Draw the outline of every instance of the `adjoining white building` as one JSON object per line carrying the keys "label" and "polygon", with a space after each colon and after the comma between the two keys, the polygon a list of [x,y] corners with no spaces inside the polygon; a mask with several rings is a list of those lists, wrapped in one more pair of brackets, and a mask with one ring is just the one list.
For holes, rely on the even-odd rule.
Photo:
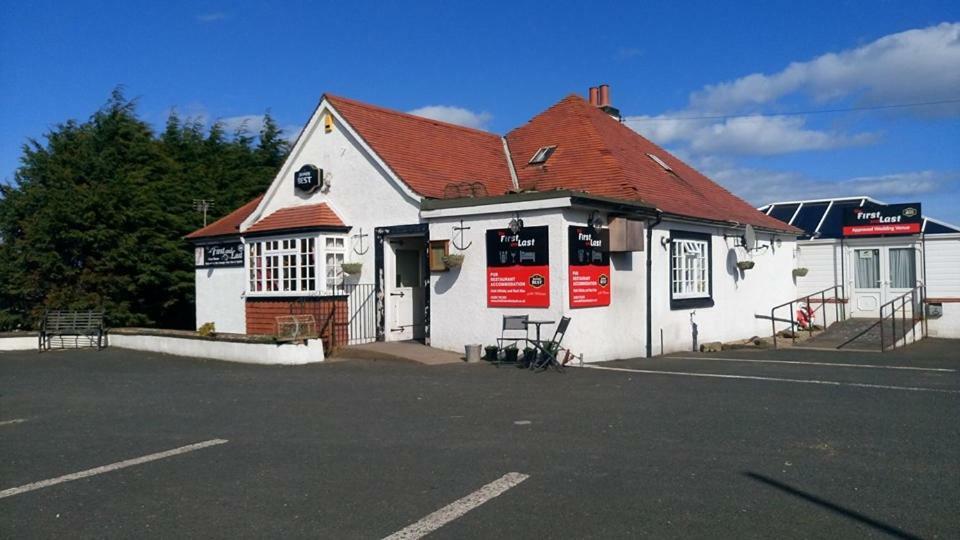
{"label": "adjoining white building", "polygon": [[698,342],[734,340],[769,333],[769,322],[754,317],[798,295],[793,276],[798,229],[764,214],[624,125],[609,101],[609,87],[591,88],[590,102],[572,94],[504,136],[415,116],[340,97],[324,95],[266,194],[187,238],[197,245],[197,325],[212,321],[220,332],[275,333],[275,317],[292,313],[316,314],[327,348],[374,340],[420,340],[434,347],[460,352],[467,343],[494,344],[504,315],[528,314],[533,319],[573,318],[564,345],[588,362],[689,350]]}
{"label": "adjoining white building", "polygon": [[960,338],[960,228],[922,214],[920,203],[888,204],[866,196],[843,198],[780,202],[761,207],[759,211],[805,230],[798,242],[798,265],[807,269],[807,275],[796,278],[800,296],[833,287],[842,287],[849,316],[878,318],[882,305],[923,285],[929,336]]}

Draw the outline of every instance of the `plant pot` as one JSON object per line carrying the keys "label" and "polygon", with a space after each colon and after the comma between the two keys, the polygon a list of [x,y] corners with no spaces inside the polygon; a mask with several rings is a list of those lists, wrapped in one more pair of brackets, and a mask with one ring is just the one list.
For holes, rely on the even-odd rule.
{"label": "plant pot", "polygon": [[519,350],[515,347],[509,347],[503,350],[504,356],[503,361],[509,363],[516,363],[518,360]]}
{"label": "plant pot", "polygon": [[748,270],[754,268],[756,262],[752,261],[738,261],[736,264],[738,268],[742,271]]}
{"label": "plant pot", "polygon": [[464,258],[464,254],[450,254],[442,256],[442,261],[447,268],[454,268],[459,267],[462,265]]}
{"label": "plant pot", "polygon": [[530,347],[524,348],[523,354],[522,363],[525,367],[529,367],[530,363],[535,359],[537,353],[536,349]]}
{"label": "plant pot", "polygon": [[487,346],[484,348],[485,352],[484,359],[488,361],[496,361],[498,352],[500,347],[494,346]]}
{"label": "plant pot", "polygon": [[343,263],[342,268],[343,272],[348,275],[357,275],[361,273],[362,269],[362,263],[357,262],[355,263]]}
{"label": "plant pot", "polygon": [[807,275],[809,270],[807,269],[809,268],[800,267],[802,268],[797,268],[793,269],[792,273],[794,277],[802,277]]}

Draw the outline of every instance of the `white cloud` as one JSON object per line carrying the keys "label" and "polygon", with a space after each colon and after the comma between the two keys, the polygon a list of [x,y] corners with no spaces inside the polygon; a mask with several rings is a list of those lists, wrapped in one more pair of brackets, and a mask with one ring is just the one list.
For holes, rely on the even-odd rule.
{"label": "white cloud", "polygon": [[757,206],[773,202],[804,199],[811,199],[865,195],[881,199],[887,198],[897,200],[952,190],[958,188],[959,172],[926,170],[839,179],[818,179],[793,171],[781,171],[736,167],[725,168],[723,163],[717,163],[718,169],[705,168],[708,175],[732,192]]}
{"label": "white cloud", "polygon": [[824,150],[870,144],[879,139],[879,134],[871,133],[848,134],[811,129],[807,127],[805,119],[797,116],[756,116],[729,118],[721,121],[680,120],[662,116],[637,116],[625,118],[627,126],[661,144],[684,142],[690,151],[700,154],[714,153],[746,155],[769,155],[816,150]]}
{"label": "white cloud", "polygon": [[[860,47],[823,55],[806,62],[795,62],[775,74],[754,73],[731,81],[709,85],[691,94],[686,109],[653,116],[635,116],[624,119],[630,127],[661,144],[681,144],[693,154],[773,155],[803,151],[824,150],[871,144],[879,140],[880,134],[870,132],[846,133],[809,127],[805,115],[739,116],[723,118],[701,118],[711,116],[734,115],[780,104],[783,99],[801,97],[818,104],[833,100],[847,100],[859,105],[896,105],[958,98],[960,86],[960,23],[945,23],[938,25],[889,35]],[[891,109],[890,113],[946,116],[960,113],[960,102],[927,107]]]}
{"label": "white cloud", "polygon": [[[806,62],[794,62],[780,72],[770,75],[756,73],[731,81],[710,85],[691,95],[689,108],[696,111],[719,113],[732,113],[771,103],[792,94],[805,94],[820,103],[849,97],[864,105],[908,103],[956,98],[960,83],[960,23],[943,23],[938,25],[889,35],[863,46],[834,53],[828,53]],[[960,114],[960,103],[932,109],[943,114]],[[930,113],[931,108],[909,109],[914,112]]]}
{"label": "white cloud", "polygon": [[441,105],[431,105],[422,107],[409,111],[410,114],[463,126],[478,129],[484,129],[493,117],[489,112],[481,112],[477,113],[461,107]]}
{"label": "white cloud", "polygon": [[196,16],[196,20],[202,23],[207,23],[219,21],[225,19],[227,16],[227,14],[223,12],[211,12],[209,13],[200,14]]}
{"label": "white cloud", "polygon": [[231,117],[221,118],[217,120],[222,126],[225,132],[230,135],[243,128],[248,135],[256,136],[263,127],[264,119],[264,115],[241,115]]}

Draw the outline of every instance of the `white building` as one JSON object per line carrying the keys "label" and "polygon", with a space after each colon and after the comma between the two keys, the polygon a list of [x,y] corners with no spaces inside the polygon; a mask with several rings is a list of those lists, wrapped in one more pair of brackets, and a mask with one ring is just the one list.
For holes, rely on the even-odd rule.
{"label": "white building", "polygon": [[[848,316],[878,318],[882,306],[920,286],[927,315],[929,336],[960,338],[960,228],[923,215],[919,203],[888,204],[866,196],[843,198],[780,202],[761,207],[761,212],[805,230],[798,243],[798,265],[807,269],[807,275],[796,277],[800,296],[835,287],[840,288],[837,296],[847,299]],[[886,307],[883,315],[889,315],[891,307]],[[857,223],[857,216],[862,216],[862,223]]]}
{"label": "white building", "polygon": [[[316,314],[328,347],[373,340],[421,340],[435,347],[462,352],[466,343],[494,344],[504,315],[529,314],[532,319],[557,321],[563,315],[573,319],[563,345],[589,362],[689,350],[698,342],[735,340],[769,333],[769,322],[753,317],[797,296],[794,280],[796,237],[801,231],[760,212],[619,122],[605,86],[591,90],[590,102],[572,94],[504,136],[427,119],[325,94],[270,187],[263,196],[188,237],[197,245],[197,325],[212,321],[221,332],[274,333],[276,316],[302,312]],[[743,247],[747,228],[758,238],[754,250]]]}

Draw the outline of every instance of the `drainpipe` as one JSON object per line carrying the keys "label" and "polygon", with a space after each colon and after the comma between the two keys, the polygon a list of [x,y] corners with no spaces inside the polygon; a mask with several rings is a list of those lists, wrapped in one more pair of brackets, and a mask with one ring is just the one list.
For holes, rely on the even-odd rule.
{"label": "drainpipe", "polygon": [[654,227],[661,223],[663,213],[658,210],[656,219],[652,224],[648,224],[647,230],[646,247],[647,251],[646,262],[646,358],[652,357],[652,257],[653,248],[652,239],[652,234]]}

